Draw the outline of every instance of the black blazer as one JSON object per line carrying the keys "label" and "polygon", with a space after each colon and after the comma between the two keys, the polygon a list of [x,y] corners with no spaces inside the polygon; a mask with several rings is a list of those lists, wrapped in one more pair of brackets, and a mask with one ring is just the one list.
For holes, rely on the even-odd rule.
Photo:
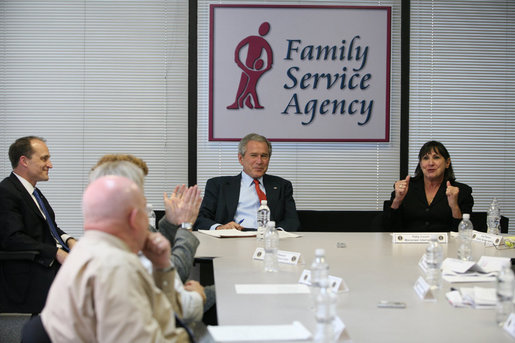
{"label": "black blazer", "polygon": [[[35,261],[6,261],[0,264],[0,310],[5,312],[7,308],[15,308],[20,312],[29,312],[33,313],[40,312],[44,304],[50,286],[59,267],[59,263],[55,259],[57,249],[55,241],[51,234],[48,224],[30,195],[15,175],[12,173],[0,183],[0,250],[12,251],[33,250],[40,252]],[[65,233],[59,228],[55,222],[55,215],[50,205],[43,195],[42,199],[57,230],[60,235]]]}
{"label": "black blazer", "polygon": [[[388,231],[413,232],[444,232],[452,230],[456,230],[461,219],[456,219],[452,217],[452,212],[449,206],[446,194],[446,187],[447,180],[443,181],[434,198],[430,206],[428,205],[425,193],[423,177],[418,180],[410,180],[408,192],[401,205],[398,209],[394,210],[390,206],[395,196],[395,191],[392,193],[390,202],[386,202],[384,210],[385,226]],[[465,184],[454,181],[451,181],[451,185],[459,188],[458,205],[463,213],[471,213],[474,202],[472,195],[472,188]]]}
{"label": "black blazer", "polygon": [[[209,229],[212,225],[217,223],[224,224],[234,220],[234,216],[236,212],[239,198],[241,178],[241,173],[235,176],[224,176],[212,178],[207,181],[205,192],[198,218],[195,224],[195,229]],[[291,182],[280,177],[264,174],[263,181],[266,192],[268,205],[270,209],[270,219],[275,221],[277,227],[281,227],[288,231],[298,231],[300,224],[293,196],[293,188]]]}

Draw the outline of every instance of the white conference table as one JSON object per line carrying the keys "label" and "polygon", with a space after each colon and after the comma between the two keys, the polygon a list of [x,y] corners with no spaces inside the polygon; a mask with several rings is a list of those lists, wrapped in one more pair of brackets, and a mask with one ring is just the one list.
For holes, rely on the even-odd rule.
{"label": "white conference table", "polygon": [[[436,302],[426,302],[420,299],[413,289],[416,280],[422,274],[417,264],[426,249],[426,244],[392,244],[391,233],[298,233],[303,237],[280,239],[280,250],[300,252],[305,264],[293,265],[280,264],[279,273],[264,273],[262,261],[252,259],[253,252],[259,245],[255,238],[215,238],[196,232],[200,242],[196,257],[213,257],[214,276],[216,289],[218,325],[290,324],[295,320],[299,321],[313,333],[316,325],[310,296],[306,294],[276,295],[236,295],[235,284],[271,283],[297,283],[304,268],[308,270],[316,248],[324,248],[330,268],[330,274],[344,279],[350,292],[338,293],[337,313],[346,326],[346,333],[352,342],[515,342],[515,340],[495,324],[495,309],[483,310],[468,308],[455,308],[446,301],[445,294],[452,287],[471,286],[471,284],[450,284],[444,281]],[[515,249],[501,250],[473,242],[473,259],[477,261],[481,255],[515,257]],[[380,300],[401,301],[407,304],[406,309],[386,309],[376,307]],[[456,239],[449,238],[449,244],[443,244],[444,257],[456,257]],[[482,287],[495,287],[495,282],[476,284]],[[339,241],[345,243],[345,248],[338,248]]]}

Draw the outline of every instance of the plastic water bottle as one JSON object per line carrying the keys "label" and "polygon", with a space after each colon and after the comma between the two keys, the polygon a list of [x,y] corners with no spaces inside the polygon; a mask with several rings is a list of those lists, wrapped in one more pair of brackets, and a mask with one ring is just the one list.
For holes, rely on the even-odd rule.
{"label": "plastic water bottle", "polygon": [[426,276],[426,280],[429,285],[433,288],[439,289],[441,286],[441,266],[443,258],[443,251],[442,246],[438,243],[437,236],[433,235],[426,249],[425,259],[427,267]]}
{"label": "plastic water bottle", "polygon": [[278,272],[278,253],[279,239],[279,235],[275,227],[275,221],[270,221],[267,223],[266,230],[264,235],[265,249],[264,264],[264,268],[266,272]]}
{"label": "plastic water bottle", "polygon": [[149,227],[150,231],[155,232],[156,232],[156,217],[152,204],[147,204],[146,206],[148,219],[149,221]]}
{"label": "plastic water bottle", "polygon": [[336,314],[337,297],[329,287],[329,280],[326,278],[319,281],[320,289],[316,299],[315,309],[316,329],[314,338],[314,342],[321,343],[328,343],[336,341],[334,326],[334,321]]}
{"label": "plastic water bottle", "polygon": [[510,263],[506,263],[502,268],[497,277],[497,286],[496,291],[497,295],[496,314],[496,321],[499,326],[502,326],[513,310],[514,283],[514,275],[511,269]]}
{"label": "plastic water bottle", "polygon": [[491,203],[487,213],[487,233],[496,235],[500,234],[499,226],[501,217],[499,204],[496,198],[494,197]]}
{"label": "plastic water bottle", "polygon": [[315,298],[315,301],[321,286],[321,281],[328,279],[329,273],[329,266],[325,258],[325,250],[320,248],[315,250],[315,257],[311,265],[311,282],[313,295]]}
{"label": "plastic water bottle", "polygon": [[261,205],[258,210],[257,215],[257,234],[256,236],[258,240],[262,240],[267,226],[267,224],[270,220],[270,210],[268,206],[267,205],[267,200],[261,200]]}
{"label": "plastic water bottle", "polygon": [[459,244],[457,257],[462,260],[471,260],[471,250],[473,230],[473,225],[470,219],[470,214],[463,214],[463,218],[458,227],[459,239]]}

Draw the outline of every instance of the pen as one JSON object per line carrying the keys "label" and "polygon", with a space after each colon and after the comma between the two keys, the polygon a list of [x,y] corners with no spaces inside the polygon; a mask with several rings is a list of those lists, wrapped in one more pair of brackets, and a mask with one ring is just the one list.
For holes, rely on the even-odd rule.
{"label": "pen", "polygon": [[242,223],[244,220],[245,219],[241,219],[238,223],[238,224],[242,224]]}

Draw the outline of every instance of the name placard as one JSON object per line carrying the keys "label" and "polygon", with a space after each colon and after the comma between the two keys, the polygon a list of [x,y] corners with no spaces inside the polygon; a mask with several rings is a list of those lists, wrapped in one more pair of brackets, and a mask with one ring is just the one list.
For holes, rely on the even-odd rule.
{"label": "name placard", "polygon": [[[293,252],[281,250],[278,250],[277,254],[278,256],[278,262],[286,264],[295,265],[299,263],[303,263],[303,261],[300,253],[298,252]],[[265,252],[264,248],[260,247],[257,247],[253,255],[253,259],[260,260],[264,260]]]}
{"label": "name placard", "polygon": [[503,329],[507,332],[514,338],[515,338],[515,313],[511,313],[511,314],[506,321],[503,327]]}
{"label": "name placard", "polygon": [[[345,292],[349,291],[349,289],[343,279],[335,276],[329,275],[328,277],[330,285],[330,287],[335,293],[338,292]],[[300,277],[298,282],[306,285],[311,286],[311,271],[307,269],[304,269]]]}
{"label": "name placard", "polygon": [[420,298],[425,301],[431,302],[435,302],[436,300],[435,296],[431,290],[431,286],[426,282],[424,278],[420,276],[415,283],[414,288],[415,291]]}
{"label": "name placard", "polygon": [[473,233],[472,240],[475,241],[483,243],[488,246],[498,246],[501,244],[502,240],[502,236],[500,235],[490,234],[474,230]]}
{"label": "name placard", "polygon": [[397,244],[405,244],[422,243],[426,243],[430,242],[432,236],[436,235],[437,239],[439,243],[448,243],[448,233],[446,232],[429,233],[425,232],[419,233],[392,233],[392,243]]}

